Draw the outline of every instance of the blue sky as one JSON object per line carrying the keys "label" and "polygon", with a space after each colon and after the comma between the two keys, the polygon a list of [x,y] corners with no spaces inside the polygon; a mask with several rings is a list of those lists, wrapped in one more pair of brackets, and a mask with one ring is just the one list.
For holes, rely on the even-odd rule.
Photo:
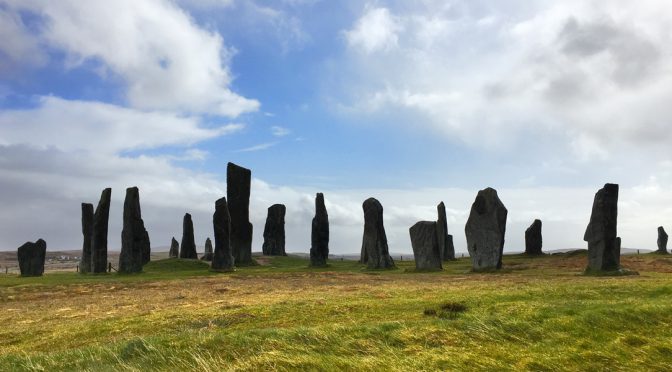
{"label": "blue sky", "polygon": [[314,193],[324,191],[332,223],[332,250],[337,253],[358,253],[362,230],[361,202],[372,195],[382,200],[392,251],[410,252],[408,229],[415,221],[435,219],[436,204],[444,200],[458,250],[465,250],[463,228],[476,191],[489,186],[497,188],[509,214],[506,250],[523,250],[523,230],[536,218],[544,219],[546,248],[580,247],[594,192],[608,181],[621,184],[620,234],[626,247],[654,248],[656,227],[672,222],[672,122],[672,32],[672,5],[663,0],[627,1],[420,1],[324,1],[156,0],[104,2],[0,0],[0,185],[4,207],[0,217],[0,250],[11,250],[26,241],[45,237],[50,249],[71,249],[80,246],[79,202],[96,202],[103,187],[114,188],[109,243],[113,250],[119,243],[121,207],[126,186],[140,186],[143,214],[154,246],[166,246],[172,236],[180,237],[182,214],[193,213],[198,241],[211,235],[210,221],[216,199],[225,194],[225,165],[230,160],[253,170],[252,206],[256,250],[260,247],[266,208],[277,201],[287,204],[288,251],[308,252]]}

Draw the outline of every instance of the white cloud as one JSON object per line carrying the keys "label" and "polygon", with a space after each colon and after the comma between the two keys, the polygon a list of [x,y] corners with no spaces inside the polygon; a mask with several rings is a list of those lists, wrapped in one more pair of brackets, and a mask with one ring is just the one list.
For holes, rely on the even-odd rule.
{"label": "white cloud", "polygon": [[278,143],[274,142],[271,142],[269,143],[264,143],[256,145],[241,149],[234,151],[237,152],[253,152],[265,150],[272,147]]}
{"label": "white cloud", "polygon": [[4,9],[0,8],[0,35],[4,35],[0,40],[0,74],[9,76],[15,69],[26,66],[38,66],[46,62],[46,55],[40,50],[38,40],[31,35],[27,30],[21,19],[18,15]]}
{"label": "white cloud", "polygon": [[383,50],[384,51],[390,50],[396,47],[398,42],[398,32],[401,32],[402,27],[396,17],[392,15],[387,8],[381,7],[366,6],[363,15],[356,23],[353,29],[345,32],[345,36],[347,41],[350,46],[361,50],[365,52],[370,53]]}
{"label": "white cloud", "polygon": [[[129,103],[136,108],[156,110],[168,110],[195,113],[207,113],[232,117],[258,110],[259,102],[242,97],[231,90],[232,75],[227,66],[233,52],[225,47],[221,35],[205,30],[194,23],[190,16],[171,2],[162,0],[79,1],[69,0],[54,2],[3,0],[11,9],[32,12],[39,16],[42,21],[38,29],[40,41],[52,48],[65,52],[72,67],[80,66],[85,60],[98,62],[112,73],[121,77],[127,86],[127,98]],[[6,37],[10,39],[21,33],[14,32]]]}
{"label": "white cloud", "polygon": [[272,126],[271,129],[272,135],[278,137],[283,137],[289,135],[291,132],[292,131],[287,128],[279,126]]}
{"label": "white cloud", "polygon": [[0,144],[9,145],[25,144],[45,148],[51,147],[65,151],[84,151],[101,154],[115,154],[123,151],[155,148],[170,145],[191,145],[197,142],[233,133],[243,128],[242,124],[229,124],[216,128],[203,128],[198,118],[178,115],[166,112],[135,110],[98,102],[72,101],[54,97],[40,97],[38,108],[6,110],[0,111]]}

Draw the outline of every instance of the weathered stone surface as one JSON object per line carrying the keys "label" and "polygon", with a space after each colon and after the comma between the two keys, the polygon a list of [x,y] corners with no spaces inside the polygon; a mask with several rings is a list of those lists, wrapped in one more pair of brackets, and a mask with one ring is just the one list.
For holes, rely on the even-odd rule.
{"label": "weathered stone surface", "polygon": [[526,229],[525,234],[525,253],[528,255],[542,255],[542,243],[543,245],[542,236],[542,223],[540,219],[535,219],[533,223]]}
{"label": "weathered stone surface", "polygon": [[658,228],[658,233],[657,244],[658,248],[657,253],[666,254],[670,253],[667,251],[668,235],[662,226],[661,226],[659,227]]}
{"label": "weathered stone surface", "polygon": [[487,188],[478,192],[475,202],[472,205],[469,217],[465,227],[465,231],[468,249],[472,262],[472,267],[473,271],[500,269],[502,265],[502,258],[505,236],[507,215],[508,211],[498,197],[497,191],[491,188]]}
{"label": "weathered stone surface", "polygon": [[214,253],[213,250],[212,242],[211,242],[210,238],[206,238],[206,240],[204,248],[204,254],[201,259],[201,260],[206,261],[212,261]]}
{"label": "weathered stone surface", "polygon": [[172,258],[178,258],[179,256],[179,244],[177,240],[173,237],[172,238],[171,245],[169,253],[169,257]]}
{"label": "weathered stone surface", "polygon": [[190,214],[186,213],[183,219],[183,234],[180,246],[180,258],[191,259],[198,259],[195,243],[193,222]]}
{"label": "weathered stone surface", "polygon": [[231,244],[232,250],[235,260],[236,266],[253,264],[252,253],[252,245],[253,227],[249,220],[249,205],[251,181],[251,172],[250,170],[229,162],[227,166],[227,191],[228,207],[231,219]]}
{"label": "weathered stone surface", "polygon": [[234,267],[234,259],[232,252],[230,241],[231,227],[231,221],[226,198],[222,198],[216,201],[215,210],[213,217],[213,222],[215,245],[213,259],[211,265],[212,270],[219,271],[232,271]]}
{"label": "weathered stone surface", "polygon": [[94,209],[92,204],[88,203],[82,203],[81,206],[82,215],[81,217],[83,240],[82,254],[79,265],[79,273],[87,273],[91,272],[92,264],[92,243],[93,227]]}
{"label": "weathered stone surface", "polygon": [[310,254],[311,266],[318,267],[327,265],[327,263],[329,252],[329,224],[328,215],[324,201],[324,197],[322,193],[317,193],[315,201],[315,215],[312,221],[311,244]]}
{"label": "weathered stone surface", "polygon": [[439,245],[439,241],[438,222],[421,221],[413,225],[409,230],[416,267],[417,270],[442,270],[442,252]]}
{"label": "weathered stone surface", "polygon": [[379,201],[374,198],[370,198],[363,202],[364,220],[365,219],[362,248],[362,256],[361,261],[367,264],[368,269],[386,269],[395,267],[394,262],[389,253],[389,249],[383,222],[383,208]]}
{"label": "weathered stone surface", "polygon": [[620,239],[617,235],[617,217],[618,213],[617,209],[619,189],[618,184],[604,184],[606,185],[595,194],[590,221],[584,235],[584,241],[588,242],[588,266],[587,271],[616,271],[620,269]]}
{"label": "weathered stone surface", "polygon": [[126,191],[123,214],[123,226],[121,236],[121,250],[119,258],[119,267],[118,271],[121,273],[136,273],[141,272],[144,265],[149,262],[150,256],[150,242],[148,233],[145,228],[141,215],[139,192],[138,187],[129,187]]}
{"label": "weathered stone surface", "polygon": [[439,202],[441,203],[437,206],[438,217],[437,224],[437,233],[439,248],[441,252],[442,260],[447,261],[454,260],[455,256],[454,247],[452,243],[452,236],[448,234],[448,230],[445,206],[443,202]]}
{"label": "weathered stone surface", "polygon": [[275,256],[285,256],[285,221],[286,207],[281,204],[275,204],[268,208],[268,212],[263,235],[264,239],[262,250],[264,255]]}
{"label": "weathered stone surface", "polygon": [[44,268],[46,253],[46,242],[42,239],[40,239],[35,242],[27,242],[17,249],[17,255],[21,276],[27,277],[30,276],[42,276],[44,272]]}
{"label": "weathered stone surface", "polygon": [[96,208],[94,215],[92,242],[92,273],[103,273],[107,272],[108,261],[107,260],[108,227],[110,203],[111,197],[111,188],[107,188],[102,191],[100,200]]}

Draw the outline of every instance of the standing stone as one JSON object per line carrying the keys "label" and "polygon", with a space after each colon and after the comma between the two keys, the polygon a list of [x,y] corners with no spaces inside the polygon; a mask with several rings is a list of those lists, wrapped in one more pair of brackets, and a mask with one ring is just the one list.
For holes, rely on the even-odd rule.
{"label": "standing stone", "polygon": [[664,254],[668,254],[667,247],[668,238],[668,234],[667,234],[662,226],[661,226],[659,227],[658,228],[658,236],[657,243],[658,249],[657,253]]}
{"label": "standing stone", "polygon": [[364,220],[364,228],[362,248],[362,255],[364,256],[361,260],[365,263],[369,269],[387,269],[395,267],[393,259],[389,256],[389,249],[383,222],[383,208],[379,201],[374,198],[370,198],[363,202]]}
{"label": "standing stone", "polygon": [[251,180],[251,172],[250,170],[229,162],[227,166],[227,191],[228,207],[231,218],[231,245],[236,265],[249,265],[255,263],[252,259],[252,241],[253,227],[249,220],[249,207]]}
{"label": "standing stone", "polygon": [[316,267],[326,266],[329,253],[329,224],[328,215],[324,201],[324,197],[322,193],[317,193],[315,200],[315,215],[312,221],[311,244],[310,254],[311,266]]}
{"label": "standing stone", "polygon": [[172,238],[171,245],[169,253],[169,258],[178,258],[179,256],[179,244],[177,240],[173,237]]}
{"label": "standing stone", "polygon": [[525,253],[528,255],[542,255],[542,223],[540,219],[535,219],[533,223],[526,229],[525,234]]}
{"label": "standing stone", "polygon": [[452,235],[448,234],[447,218],[446,215],[445,206],[443,202],[439,202],[441,203],[437,206],[438,215],[437,226],[437,233],[439,248],[441,252],[442,260],[445,261],[455,260],[454,246],[452,242]]}
{"label": "standing stone", "polygon": [[212,261],[213,257],[213,247],[210,238],[206,238],[206,240],[204,250],[204,254],[201,260],[206,261]]}
{"label": "standing stone", "polygon": [[81,206],[82,215],[81,217],[83,240],[82,254],[79,266],[79,272],[83,274],[91,272],[91,266],[92,253],[91,251],[93,228],[94,209],[92,204],[88,203],[82,203]]}
{"label": "standing stone", "polygon": [[222,198],[216,201],[215,211],[213,215],[213,222],[215,245],[213,259],[211,265],[212,270],[219,271],[232,271],[234,266],[234,258],[232,254],[230,241],[231,227],[231,221],[226,198]]}
{"label": "standing stone", "polygon": [[42,276],[44,272],[44,268],[46,253],[46,243],[43,239],[39,239],[35,243],[31,242],[27,242],[18,248],[17,253],[21,276],[25,277],[32,276]]}
{"label": "standing stone", "polygon": [[475,202],[472,205],[469,217],[465,227],[465,231],[468,249],[472,262],[473,271],[500,269],[502,265],[502,258],[505,236],[507,215],[508,211],[498,197],[497,191],[492,188],[487,188],[478,192]]}
{"label": "standing stone", "polygon": [[94,214],[93,224],[92,245],[92,273],[106,273],[108,268],[107,254],[108,232],[108,225],[111,194],[111,188],[107,188],[102,191],[101,197]]}
{"label": "standing stone", "polygon": [[421,221],[413,225],[409,230],[415,262],[416,270],[442,270],[442,252],[439,243],[438,222]]}
{"label": "standing stone", "polygon": [[264,255],[275,256],[286,256],[285,249],[285,221],[286,207],[281,204],[275,204],[268,208],[268,212],[263,235],[264,239],[262,250]]}
{"label": "standing stone", "polygon": [[141,215],[141,211],[139,195],[139,189],[136,187],[129,187],[126,191],[123,214],[123,227],[121,235],[121,250],[119,258],[119,273],[136,273],[141,272],[144,265],[149,262],[151,250],[149,237],[144,225]]}
{"label": "standing stone", "polygon": [[180,258],[191,259],[198,259],[195,243],[193,223],[190,213],[186,213],[183,219],[183,234],[181,243]]}
{"label": "standing stone", "polygon": [[617,217],[618,213],[617,209],[619,189],[618,184],[604,184],[606,185],[595,194],[590,221],[584,235],[584,241],[588,242],[588,263],[587,272],[596,271],[615,271],[620,270],[620,256],[621,240],[617,235]]}

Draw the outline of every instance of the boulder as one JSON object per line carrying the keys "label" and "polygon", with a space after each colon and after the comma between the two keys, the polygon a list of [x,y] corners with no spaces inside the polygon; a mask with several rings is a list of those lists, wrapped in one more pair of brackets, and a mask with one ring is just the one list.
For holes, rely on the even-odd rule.
{"label": "boulder", "polygon": [[668,234],[667,234],[662,226],[661,226],[659,227],[658,228],[658,233],[657,244],[658,248],[657,253],[663,254],[667,254],[669,253],[667,250]]}
{"label": "boulder", "polygon": [[383,208],[379,201],[374,198],[370,198],[363,202],[364,220],[364,229],[362,247],[362,256],[361,261],[367,264],[368,269],[389,269],[395,267],[394,262],[389,253],[389,249],[383,222]]}
{"label": "boulder", "polygon": [[87,203],[81,203],[81,209],[82,215],[81,217],[83,240],[82,254],[79,265],[79,272],[84,274],[91,272],[92,266],[92,241],[93,229],[94,209],[93,204]]}
{"label": "boulder", "polygon": [[472,263],[472,269],[476,271],[500,269],[502,265],[502,258],[505,236],[507,215],[508,211],[499,198],[495,189],[491,188],[487,188],[478,192],[476,199],[472,205],[469,217],[465,226],[465,231],[468,248]]}
{"label": "boulder", "polygon": [[91,271],[94,273],[106,273],[108,269],[107,251],[108,235],[108,228],[109,214],[111,195],[111,188],[107,188],[102,191],[101,197],[94,214],[93,224],[92,245],[91,250],[92,254],[91,258],[92,262]]}
{"label": "boulder", "polygon": [[621,241],[617,234],[617,217],[618,213],[617,209],[619,189],[618,184],[604,184],[606,185],[595,194],[590,221],[584,235],[584,239],[588,244],[588,263],[587,272],[616,271],[620,270],[620,255]]}
{"label": "boulder", "polygon": [[439,247],[442,256],[442,260],[445,261],[455,260],[455,256],[454,247],[452,243],[452,236],[448,234],[447,218],[446,215],[445,206],[443,202],[439,202],[441,203],[437,207],[438,214],[437,227],[437,234]]}
{"label": "boulder", "polygon": [[281,204],[275,204],[268,208],[268,212],[263,235],[264,239],[262,250],[264,255],[275,256],[286,256],[285,249],[285,221],[286,207]]}
{"label": "boulder", "polygon": [[214,252],[213,251],[213,247],[210,238],[206,238],[206,240],[204,248],[204,254],[201,259],[201,260],[206,261],[212,261]]}
{"label": "boulder", "polygon": [[182,240],[180,246],[180,258],[189,259],[198,259],[195,243],[193,222],[190,214],[186,213],[183,219],[183,233]]}
{"label": "boulder", "polygon": [[254,263],[252,256],[252,243],[253,227],[249,220],[249,207],[251,180],[251,172],[250,170],[229,162],[227,166],[227,190],[228,208],[231,219],[231,245],[236,265],[249,265]]}
{"label": "boulder", "polygon": [[324,201],[324,197],[322,193],[317,193],[315,200],[315,215],[312,221],[311,244],[310,254],[311,266],[316,267],[322,267],[327,265],[327,263],[329,252],[329,222],[328,215]]}
{"label": "boulder", "polygon": [[150,241],[141,216],[139,193],[138,187],[129,187],[126,191],[123,214],[123,226],[121,236],[121,250],[119,258],[119,267],[118,271],[121,273],[136,273],[141,272],[144,265],[149,262],[150,256]]}
{"label": "boulder", "polygon": [[179,256],[179,244],[177,240],[173,237],[172,237],[170,249],[169,254],[169,258],[178,258]]}
{"label": "boulder", "polygon": [[542,255],[542,223],[540,219],[535,219],[533,223],[526,229],[525,234],[525,253],[528,255]]}
{"label": "boulder", "polygon": [[415,262],[416,270],[442,270],[442,252],[439,245],[439,239],[440,235],[438,231],[438,222],[421,221],[413,225],[409,230]]}
{"label": "boulder", "polygon": [[226,198],[222,198],[216,201],[215,210],[213,217],[213,222],[215,245],[213,257],[211,265],[211,269],[215,271],[232,271],[234,267],[234,259],[232,252],[230,241],[231,227],[231,221]]}
{"label": "boulder", "polygon": [[25,277],[34,276],[42,276],[44,272],[45,259],[46,255],[46,242],[42,239],[40,239],[35,242],[27,242],[18,248],[17,253],[21,276]]}

